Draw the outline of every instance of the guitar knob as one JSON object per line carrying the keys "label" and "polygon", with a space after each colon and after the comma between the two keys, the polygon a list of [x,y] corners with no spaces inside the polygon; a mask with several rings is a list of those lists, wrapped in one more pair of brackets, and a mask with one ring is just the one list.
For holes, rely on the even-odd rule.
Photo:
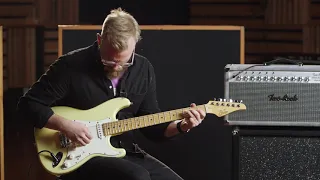
{"label": "guitar knob", "polygon": [[73,158],[74,160],[75,156],[74,154],[69,154],[68,157],[68,159],[72,160]]}
{"label": "guitar knob", "polygon": [[72,165],[70,163],[66,162],[63,163],[63,168],[68,168]]}

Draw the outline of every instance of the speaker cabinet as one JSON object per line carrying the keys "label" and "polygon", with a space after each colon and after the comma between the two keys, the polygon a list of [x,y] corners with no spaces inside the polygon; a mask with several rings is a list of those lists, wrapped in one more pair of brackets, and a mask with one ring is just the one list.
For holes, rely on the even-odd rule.
{"label": "speaker cabinet", "polygon": [[233,180],[320,180],[320,137],[319,139],[320,132],[318,128],[300,128],[278,127],[235,127],[233,129]]}

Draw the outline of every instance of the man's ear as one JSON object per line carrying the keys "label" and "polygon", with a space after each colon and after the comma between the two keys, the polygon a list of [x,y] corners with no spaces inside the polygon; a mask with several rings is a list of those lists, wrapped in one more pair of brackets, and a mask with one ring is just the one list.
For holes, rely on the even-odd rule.
{"label": "man's ear", "polygon": [[100,49],[101,40],[101,36],[98,32],[97,35],[97,42]]}

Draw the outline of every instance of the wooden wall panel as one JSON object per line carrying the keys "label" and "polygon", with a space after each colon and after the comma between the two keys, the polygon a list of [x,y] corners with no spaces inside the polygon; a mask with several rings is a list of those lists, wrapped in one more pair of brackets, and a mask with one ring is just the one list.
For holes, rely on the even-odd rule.
{"label": "wooden wall panel", "polygon": [[44,40],[45,45],[44,52],[44,71],[46,71],[52,62],[53,63],[58,57],[58,28],[56,27],[47,27],[46,29],[45,27]]}
{"label": "wooden wall panel", "polygon": [[222,0],[190,0],[190,23],[195,25],[198,24],[204,24],[217,25],[221,24],[230,25],[241,25],[245,24],[256,25],[260,25],[264,23],[264,12],[263,14],[264,7],[260,1],[256,0],[226,0],[228,1]]}
{"label": "wooden wall panel", "polygon": [[3,35],[2,39],[3,45],[3,91],[6,91],[8,87],[8,83],[7,83],[8,78],[7,69],[7,60],[8,62],[7,57],[7,30],[4,26],[3,28]]}
{"label": "wooden wall panel", "polygon": [[29,24],[33,22],[35,15],[34,3],[33,0],[0,0],[0,23],[4,26],[8,25],[23,24]]}
{"label": "wooden wall panel", "polygon": [[320,24],[320,1],[318,0],[307,0],[310,1],[310,13],[309,11],[310,18],[310,22],[313,24]]}
{"label": "wooden wall panel", "polygon": [[289,54],[303,51],[303,29],[299,26],[283,26],[279,25],[277,26],[251,27],[247,27],[245,30],[246,34],[246,38],[245,42],[246,48],[246,63],[257,63],[267,61],[273,59],[265,59],[265,57],[269,57],[272,54]]}
{"label": "wooden wall panel", "polygon": [[[45,47],[44,64],[45,68],[57,58],[57,28],[59,24],[78,24],[79,12],[78,13],[79,0],[67,0],[69,1],[61,0],[0,0],[0,24],[5,27],[22,27],[19,31],[17,29],[8,31],[8,38],[4,37],[4,57],[5,61],[4,66],[4,83],[5,89],[19,87],[22,85],[27,86],[30,82],[35,80],[31,72],[35,70],[30,68],[35,66],[34,61],[31,61],[31,57],[27,58],[25,62],[21,62],[17,69],[7,69],[8,66],[13,67],[13,64],[16,64],[19,54],[27,55],[27,51],[31,52],[30,56],[34,56],[35,50],[30,47],[36,48],[34,32],[32,33],[28,27],[33,26],[44,26],[46,30],[44,49]],[[18,40],[14,35],[20,36],[24,42],[19,45]],[[27,73],[25,78],[21,78],[21,73]],[[23,65],[30,70],[25,69],[21,71]],[[22,47],[28,47],[24,51],[20,49]],[[9,59],[10,64],[6,64],[6,59]],[[20,79],[18,79],[18,75],[15,74],[19,72],[20,74]],[[30,38],[33,38],[32,43]],[[29,43],[28,45],[24,43]],[[25,28],[25,30],[21,29]]]}
{"label": "wooden wall panel", "polygon": [[35,69],[36,65],[35,62],[36,58],[35,54],[36,48],[36,40],[35,33],[36,29],[33,27],[26,28],[22,27],[9,27],[7,31],[7,39],[6,43],[7,47],[7,59],[9,60],[7,65],[8,81],[8,86],[11,88],[19,88],[28,87],[35,82],[35,76],[36,72]]}
{"label": "wooden wall panel", "polygon": [[4,180],[4,130],[3,109],[3,39],[3,28],[4,27],[0,26],[0,64],[0,180]]}
{"label": "wooden wall panel", "polygon": [[190,24],[205,25],[239,25],[245,27],[245,35],[246,63],[258,63],[266,61],[271,55],[276,54],[294,55],[301,54],[314,54],[320,52],[320,29],[318,24],[320,24],[320,0],[190,0]]}
{"label": "wooden wall panel", "polygon": [[297,24],[304,24],[308,23],[309,19],[309,10],[310,2],[307,0],[268,0],[267,2],[266,15],[265,17],[266,23],[271,24],[290,24],[288,25]]}
{"label": "wooden wall panel", "polygon": [[303,29],[304,34],[303,35],[304,43],[303,52],[308,53],[320,53],[320,25],[308,25],[310,26],[305,26]]}
{"label": "wooden wall panel", "polygon": [[78,24],[79,15],[78,8],[79,4],[78,0],[35,0],[36,16],[37,22],[44,25],[51,24],[57,24],[55,25],[62,24]]}

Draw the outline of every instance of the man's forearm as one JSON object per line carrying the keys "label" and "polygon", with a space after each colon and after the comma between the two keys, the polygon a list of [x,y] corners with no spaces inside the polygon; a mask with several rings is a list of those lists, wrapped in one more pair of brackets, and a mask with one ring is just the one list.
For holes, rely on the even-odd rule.
{"label": "man's forearm", "polygon": [[181,121],[182,120],[176,120],[178,121],[174,121],[170,123],[166,129],[164,134],[165,134],[166,137],[172,137],[178,134],[179,134],[179,132],[177,128],[177,123]]}
{"label": "man's forearm", "polygon": [[45,126],[47,128],[60,131],[64,131],[64,127],[66,127],[66,125],[67,121],[62,117],[55,114],[53,114],[48,120]]}

